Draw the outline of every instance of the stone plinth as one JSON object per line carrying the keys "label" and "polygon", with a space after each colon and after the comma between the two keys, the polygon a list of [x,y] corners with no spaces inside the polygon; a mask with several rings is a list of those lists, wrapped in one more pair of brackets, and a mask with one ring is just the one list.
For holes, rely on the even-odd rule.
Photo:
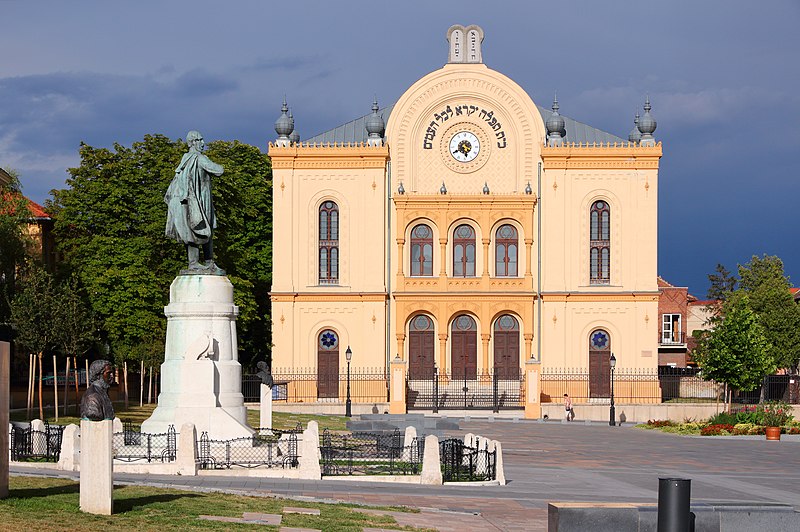
{"label": "stone plinth", "polygon": [[[260,427],[264,429],[272,429],[272,387],[268,386],[265,384],[260,384]],[[262,433],[268,432],[271,433],[271,431],[262,431]]]}
{"label": "stone plinth", "polygon": [[253,431],[246,424],[246,409],[241,391],[241,367],[238,361],[236,322],[238,308],[233,301],[233,287],[227,277],[208,275],[179,275],[170,286],[170,304],[164,309],[168,321],[165,348],[165,361],[161,367],[161,391],[158,398],[158,405],[151,417],[142,424],[141,431],[148,433],[165,433],[171,424],[178,430],[184,424],[189,423],[194,425],[198,433],[207,432],[211,439],[229,439],[252,436]]}
{"label": "stone plinth", "polygon": [[80,510],[89,513],[103,515],[111,515],[113,506],[113,473],[112,469],[113,459],[112,420],[98,421],[81,420],[81,441],[80,500]]}

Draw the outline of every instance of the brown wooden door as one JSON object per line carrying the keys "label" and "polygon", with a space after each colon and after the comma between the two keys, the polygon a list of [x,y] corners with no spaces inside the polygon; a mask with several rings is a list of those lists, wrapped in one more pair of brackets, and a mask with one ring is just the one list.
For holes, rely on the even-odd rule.
{"label": "brown wooden door", "polygon": [[520,357],[519,342],[519,325],[517,319],[509,315],[503,315],[495,323],[493,336],[494,344],[494,370],[499,379],[508,380],[519,380]]}
{"label": "brown wooden door", "polygon": [[409,369],[410,379],[428,379],[432,378],[434,367],[434,331],[415,331],[411,330],[409,336],[409,358],[410,364]]}
{"label": "brown wooden door", "polygon": [[602,330],[597,330],[590,335],[589,348],[589,397],[603,398],[610,397],[610,358],[611,352],[609,334]]}
{"label": "brown wooden door", "polygon": [[339,348],[338,335],[333,330],[326,330],[319,334],[318,343],[318,374],[317,378],[318,386],[318,398],[339,398]]}
{"label": "brown wooden door", "polygon": [[451,337],[451,358],[453,378],[473,380],[477,378],[477,328],[475,322],[471,317],[461,315],[453,323]]}

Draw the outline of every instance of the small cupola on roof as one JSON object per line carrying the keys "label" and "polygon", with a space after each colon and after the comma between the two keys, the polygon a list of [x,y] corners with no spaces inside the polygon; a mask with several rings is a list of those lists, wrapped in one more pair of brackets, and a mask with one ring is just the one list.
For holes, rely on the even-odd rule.
{"label": "small cupola on roof", "polygon": [[383,142],[383,137],[385,129],[385,123],[382,116],[378,114],[379,107],[378,104],[377,99],[374,99],[372,107],[372,113],[365,122],[365,128],[368,133],[368,137],[367,141],[369,146],[381,146]]}
{"label": "small cupola on roof", "polygon": [[448,63],[482,63],[482,53],[481,48],[484,35],[483,29],[476,25],[470,25],[465,27],[461,25],[452,25],[447,32],[447,38],[449,45]]}
{"label": "small cupola on roof", "polygon": [[294,119],[289,113],[289,109],[285,97],[281,109],[281,116],[275,121],[275,130],[278,135],[276,142],[276,145],[282,147],[288,147],[292,142],[289,136],[294,132]]}
{"label": "small cupola on roof", "polygon": [[634,127],[629,134],[628,138],[629,142],[638,144],[641,141],[642,135],[638,128],[640,117],[638,110],[635,115],[634,122]]}
{"label": "small cupola on roof", "polygon": [[547,138],[548,146],[560,146],[566,136],[565,119],[558,114],[559,107],[557,97],[555,95],[552,107],[553,114],[546,120]]}
{"label": "small cupola on roof", "polygon": [[650,115],[651,105],[650,106],[649,96],[647,96],[646,101],[643,108],[646,113],[641,117],[637,126],[642,135],[640,142],[642,146],[653,146],[656,144],[652,133],[656,130],[657,124],[656,120]]}

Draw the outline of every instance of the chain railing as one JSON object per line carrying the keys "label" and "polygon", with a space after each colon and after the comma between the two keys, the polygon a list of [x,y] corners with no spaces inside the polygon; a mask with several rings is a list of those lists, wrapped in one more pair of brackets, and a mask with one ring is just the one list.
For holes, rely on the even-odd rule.
{"label": "chain railing", "polygon": [[203,432],[198,442],[198,462],[201,469],[229,469],[233,467],[254,468],[258,467],[273,468],[294,468],[299,466],[298,441],[298,433],[302,432],[298,423],[297,429],[287,430],[281,430],[269,428],[257,428],[252,436],[225,440],[214,440],[210,439],[207,432]]}
{"label": "chain railing", "polygon": [[405,475],[420,474],[422,465],[423,441],[414,437],[409,446],[404,446],[404,435],[398,430],[388,433],[376,433],[358,432],[350,434],[334,434],[326,429],[323,433],[320,447],[322,474],[330,476],[345,475]]}
{"label": "chain railing", "polygon": [[123,432],[113,434],[113,440],[114,460],[128,462],[145,461],[149,463],[154,462],[171,462],[177,459],[177,436],[174,426],[170,425],[166,433],[159,433],[153,434],[143,433],[134,427],[132,423],[125,422]]}

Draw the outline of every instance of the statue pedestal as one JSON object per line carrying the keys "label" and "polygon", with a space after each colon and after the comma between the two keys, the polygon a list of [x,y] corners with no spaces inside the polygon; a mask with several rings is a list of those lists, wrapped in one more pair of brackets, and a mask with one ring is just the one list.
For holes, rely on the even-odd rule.
{"label": "statue pedestal", "polygon": [[[260,384],[260,428],[265,429],[272,429],[272,387],[268,386],[265,384]],[[263,434],[268,431],[262,431]]]}
{"label": "statue pedestal", "polygon": [[198,435],[207,432],[210,439],[223,440],[251,436],[254,431],[247,426],[246,409],[241,391],[241,367],[239,363],[235,320],[239,310],[233,302],[233,287],[227,277],[210,275],[178,275],[170,287],[170,304],[164,309],[168,320],[165,349],[165,361],[161,367],[161,391],[158,398],[158,406],[150,417],[142,424],[141,431],[147,433],[165,433],[172,424],[177,431],[185,423],[195,424]]}
{"label": "statue pedestal", "polygon": [[112,420],[97,421],[81,420],[80,485],[80,510],[84,512],[101,515],[111,515],[113,507],[113,472],[112,468],[113,460]]}

